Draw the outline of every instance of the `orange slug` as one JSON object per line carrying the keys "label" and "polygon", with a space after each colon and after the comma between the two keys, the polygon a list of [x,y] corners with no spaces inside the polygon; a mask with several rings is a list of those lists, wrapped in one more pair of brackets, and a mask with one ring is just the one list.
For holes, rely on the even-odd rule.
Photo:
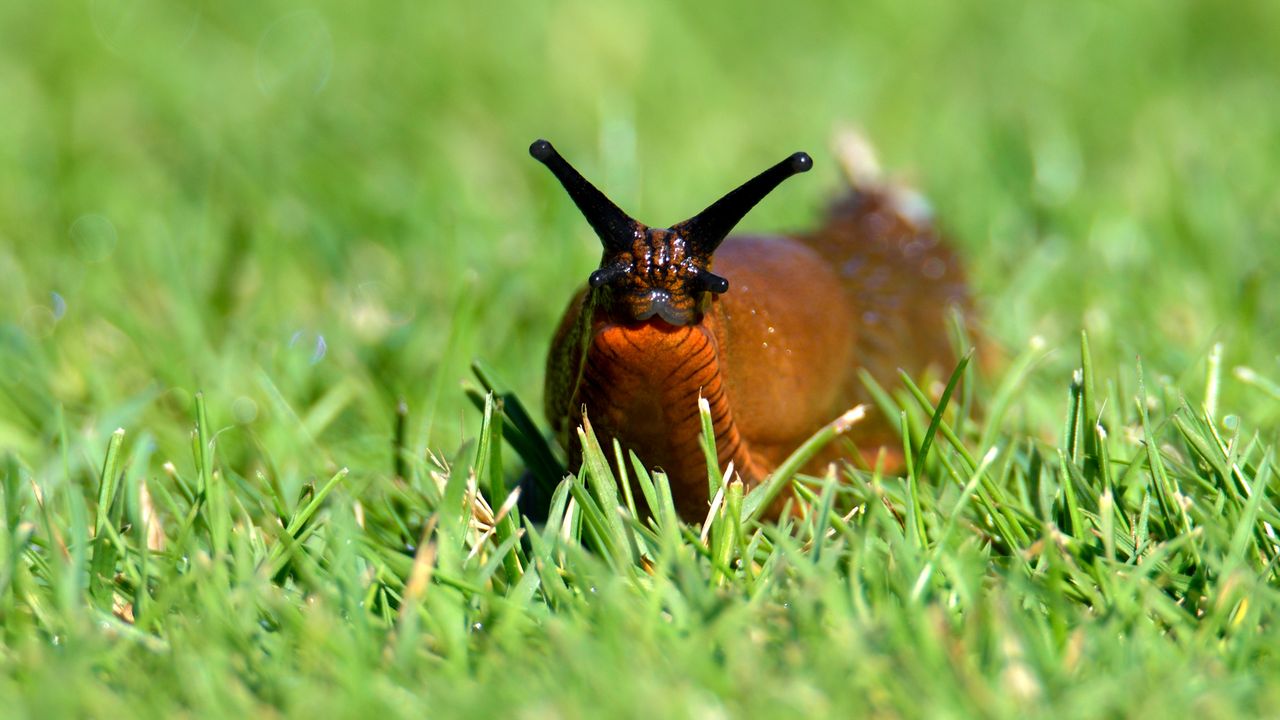
{"label": "orange slug", "polygon": [[[917,378],[927,370],[948,372],[957,362],[946,332],[948,306],[969,307],[962,269],[924,213],[914,212],[899,189],[877,182],[851,182],[849,192],[832,205],[822,226],[815,232],[776,236],[728,234],[745,214],[788,177],[812,169],[812,157],[799,151],[759,174],[691,218],[668,227],[651,227],[632,219],[565,161],[547,140],[537,140],[529,152],[555,175],[604,245],[601,263],[571,301],[549,347],[545,391],[546,413],[575,470],[582,462],[575,431],[585,410],[604,448],[616,439],[648,466],[666,471],[679,515],[690,521],[702,519],[708,509],[707,463],[700,444],[699,396],[709,402],[721,470],[731,462],[748,489],[758,484],[806,439],[849,408],[870,400],[857,371],[863,367],[884,387],[896,386],[899,367]],[[838,458],[875,457],[882,447],[900,459],[900,444],[888,420],[872,417],[812,461],[811,470]]]}

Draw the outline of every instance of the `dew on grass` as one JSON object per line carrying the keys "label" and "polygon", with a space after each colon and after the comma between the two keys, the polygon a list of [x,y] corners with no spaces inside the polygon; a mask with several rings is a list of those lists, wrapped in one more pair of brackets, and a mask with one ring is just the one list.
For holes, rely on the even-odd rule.
{"label": "dew on grass", "polygon": [[379,282],[365,282],[356,286],[350,295],[349,304],[350,319],[352,325],[361,339],[371,342],[381,339],[396,322],[387,307],[384,297],[384,290]]}
{"label": "dew on grass", "polygon": [[174,50],[184,47],[194,35],[199,25],[202,13],[199,3],[174,3],[163,0],[88,0],[88,11],[94,32],[102,43],[113,52],[120,55],[137,54],[147,49]]}
{"label": "dew on grass", "polygon": [[36,338],[46,338],[52,335],[58,319],[54,310],[42,305],[34,305],[27,309],[23,316],[23,326],[29,335]]}
{"label": "dew on grass", "polygon": [[232,412],[237,423],[241,425],[246,425],[250,424],[257,418],[258,412],[258,408],[256,402],[251,398],[247,396],[239,396],[232,404]]}
{"label": "dew on grass", "polygon": [[[170,387],[163,392],[160,398],[162,404],[172,411],[178,413],[186,413],[193,405],[193,399],[191,393],[186,389],[179,387]],[[164,468],[166,472],[172,475],[176,470],[171,463],[165,463]]]}
{"label": "dew on grass", "polygon": [[1084,169],[1083,159],[1078,148],[1071,135],[1060,128],[1051,128],[1034,138],[1032,157],[1034,169],[1034,187],[1037,195],[1043,200],[1053,204],[1063,203],[1070,199],[1078,190]]}
{"label": "dew on grass", "polygon": [[[316,333],[309,361],[313,365],[318,363],[323,359],[327,352],[327,342],[323,334]],[[310,334],[303,330],[297,330],[291,336],[287,346],[291,349],[298,347],[303,343],[304,338],[309,337]]]}
{"label": "dew on grass", "polygon": [[96,213],[88,213],[77,218],[70,227],[70,235],[82,259],[91,263],[102,262],[109,258],[115,250],[118,240],[116,228],[106,216]]}
{"label": "dew on grass", "polygon": [[264,95],[271,96],[284,93],[316,95],[324,89],[331,75],[333,62],[333,41],[328,22],[317,11],[304,9],[288,13],[278,18],[265,29],[258,43],[255,59],[255,76],[259,89]]}

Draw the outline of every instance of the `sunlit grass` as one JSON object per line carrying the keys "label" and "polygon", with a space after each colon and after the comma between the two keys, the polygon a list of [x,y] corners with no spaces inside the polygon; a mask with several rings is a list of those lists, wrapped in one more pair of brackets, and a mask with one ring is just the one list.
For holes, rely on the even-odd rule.
{"label": "sunlit grass", "polygon": [[[1246,428],[1233,428],[1164,390],[1125,401],[1101,392],[1086,349],[1077,377],[1063,382],[1071,403],[1061,439],[1053,443],[1007,435],[982,448],[982,424],[904,390],[896,401],[909,427],[937,429],[933,445],[912,444],[917,457],[908,480],[848,469],[798,481],[804,508],[778,525],[751,520],[757,492],[722,483],[705,524],[680,524],[664,477],[597,443],[587,428],[585,470],[556,487],[545,525],[528,523],[515,505],[500,445],[504,434],[522,434],[516,398],[487,395],[478,439],[452,459],[406,455],[406,477],[373,472],[356,485],[345,468],[292,497],[265,474],[246,478],[222,463],[203,397],[196,400],[190,457],[165,464],[167,478],[148,477],[145,444],[117,430],[90,487],[43,478],[11,457],[4,471],[1,595],[9,693],[31,712],[110,713],[143,703],[160,716],[182,706],[198,713],[245,713],[269,704],[289,711],[421,713],[421,707],[475,711],[511,704],[577,713],[616,712],[685,712],[696,706],[736,714],[785,712],[1020,715],[1040,709],[1053,716],[1262,709],[1276,701],[1277,556],[1274,447]],[[640,518],[617,488],[633,476],[653,514]],[[69,674],[80,678],[73,693],[61,688]],[[548,453],[524,436],[527,453]]]}

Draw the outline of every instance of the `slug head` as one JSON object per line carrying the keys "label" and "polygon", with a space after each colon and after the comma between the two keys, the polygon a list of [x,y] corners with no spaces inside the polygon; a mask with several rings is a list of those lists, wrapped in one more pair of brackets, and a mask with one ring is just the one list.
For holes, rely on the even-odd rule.
{"label": "slug head", "polygon": [[589,284],[602,307],[617,321],[637,322],[656,317],[676,326],[698,323],[709,295],[728,292],[728,280],[710,272],[713,252],[745,214],[787,177],[812,168],[812,160],[807,153],[797,152],[738,187],[690,219],[667,228],[652,228],[632,219],[576,171],[546,140],[535,141],[530,147],[530,154],[551,169],[601,240],[604,250],[600,267],[590,275]]}

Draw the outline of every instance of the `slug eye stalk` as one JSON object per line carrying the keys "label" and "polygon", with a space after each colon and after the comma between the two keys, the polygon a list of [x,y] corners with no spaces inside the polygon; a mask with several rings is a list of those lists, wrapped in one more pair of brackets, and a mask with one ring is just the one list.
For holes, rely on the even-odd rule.
{"label": "slug eye stalk", "polygon": [[549,141],[539,139],[531,144],[529,149],[530,155],[544,164],[557,178],[598,236],[607,250],[620,251],[628,249],[639,234],[643,233],[643,226],[620,209],[606,196],[586,179],[556,151]]}
{"label": "slug eye stalk", "polygon": [[812,159],[806,152],[796,152],[730,192],[695,216],[676,225],[671,228],[694,245],[694,252],[710,256],[725,238],[750,210],[785,180],[796,174],[809,171],[813,165]]}
{"label": "slug eye stalk", "polygon": [[656,315],[675,325],[694,323],[700,315],[699,307],[705,293],[720,294],[729,291],[729,280],[711,272],[712,255],[737,223],[786,178],[813,168],[811,156],[800,151],[760,173],[689,219],[669,228],[652,228],[630,217],[570,165],[547,140],[534,141],[528,151],[555,175],[602,242],[604,252],[600,266],[587,280],[591,290],[608,290],[609,302],[619,318],[641,321]]}

